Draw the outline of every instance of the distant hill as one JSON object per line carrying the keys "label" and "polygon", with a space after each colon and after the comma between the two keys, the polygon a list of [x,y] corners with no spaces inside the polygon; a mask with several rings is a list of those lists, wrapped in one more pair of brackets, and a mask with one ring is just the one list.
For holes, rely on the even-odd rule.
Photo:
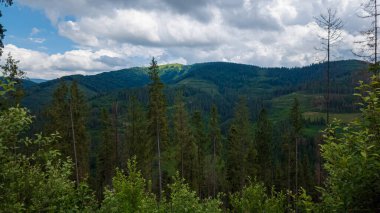
{"label": "distant hill", "polygon": [[[247,97],[250,108],[253,113],[252,117],[254,121],[261,106],[268,108],[272,119],[279,120],[286,117],[289,106],[294,97],[299,97],[305,115],[312,115],[311,119],[321,116],[324,109],[323,95],[325,90],[325,80],[324,76],[325,64],[313,64],[308,66],[295,68],[266,68],[242,64],[219,62],[210,62],[191,65],[172,64],[160,66],[161,78],[165,84],[169,107],[173,101],[173,97],[178,89],[183,90],[189,110],[193,111],[197,110],[208,111],[213,103],[217,104],[223,122],[227,124],[232,115],[234,104],[238,97],[242,95]],[[113,102],[118,101],[121,107],[125,107],[129,96],[136,94],[142,102],[147,102],[147,86],[149,82],[148,69],[143,66],[115,71],[88,76],[78,75],[67,76],[57,79],[39,83],[29,86],[23,104],[35,112],[39,111],[49,103],[54,90],[61,81],[70,82],[74,80],[78,82],[80,88],[85,94],[88,99],[92,109],[103,107],[110,108]],[[368,64],[359,60],[334,61],[331,66],[332,92],[332,113],[355,113],[358,107],[354,105],[353,89],[359,80],[368,78]]]}
{"label": "distant hill", "polygon": [[49,80],[34,78],[30,78],[27,80],[29,80],[35,83],[42,83],[47,81]]}

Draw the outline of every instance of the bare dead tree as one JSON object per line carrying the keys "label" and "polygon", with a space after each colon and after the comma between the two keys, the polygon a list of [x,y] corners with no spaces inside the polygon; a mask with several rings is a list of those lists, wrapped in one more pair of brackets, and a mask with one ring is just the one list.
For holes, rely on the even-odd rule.
{"label": "bare dead tree", "polygon": [[370,27],[366,30],[360,32],[364,36],[364,40],[354,42],[358,45],[358,48],[352,52],[357,56],[360,57],[372,64],[370,68],[375,74],[379,74],[379,55],[378,46],[379,48],[378,41],[378,18],[379,14],[377,0],[367,0],[361,4],[361,9],[362,7],[361,13],[357,15],[361,18],[370,20]]}
{"label": "bare dead tree", "polygon": [[73,148],[75,164],[76,182],[76,186],[80,185],[79,184],[79,180],[78,165],[77,151],[76,146],[76,142],[74,126],[73,115],[72,102],[70,98],[69,100],[70,114],[71,126],[72,134],[73,144]]}
{"label": "bare dead tree", "polygon": [[326,53],[327,62],[326,77],[326,85],[327,89],[325,97],[326,107],[326,123],[329,124],[329,116],[330,94],[330,74],[331,48],[335,46],[342,38],[342,33],[343,23],[341,19],[337,15],[335,10],[328,8],[326,14],[320,14],[320,16],[315,18],[315,20],[319,27],[323,29],[323,32],[318,35],[320,39],[321,43],[321,47],[317,49]]}
{"label": "bare dead tree", "polygon": [[115,154],[114,161],[115,159],[114,166],[118,167],[119,165],[120,167],[119,162],[120,162],[119,157],[119,146],[118,148],[119,142],[118,125],[118,101],[114,102],[112,106],[113,116],[114,134],[115,141],[115,145],[114,156]]}

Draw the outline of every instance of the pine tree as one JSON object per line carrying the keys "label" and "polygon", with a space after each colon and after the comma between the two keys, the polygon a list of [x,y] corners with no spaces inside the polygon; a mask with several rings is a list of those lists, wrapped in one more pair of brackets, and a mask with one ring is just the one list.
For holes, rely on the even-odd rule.
{"label": "pine tree", "polygon": [[71,105],[72,113],[73,124],[72,128],[74,129],[76,148],[77,149],[78,167],[79,179],[83,179],[88,175],[89,169],[89,141],[87,133],[86,126],[87,107],[83,93],[79,90],[78,85],[75,80],[73,81],[70,88],[70,93],[69,104]]}
{"label": "pine tree", "polygon": [[195,177],[196,157],[197,159],[196,150],[196,146],[193,138],[191,132],[189,118],[183,98],[182,92],[178,92],[175,102],[174,110],[174,120],[173,124],[174,138],[174,144],[177,148],[177,162],[179,162],[178,169],[180,172],[181,177],[188,181],[193,188],[196,184],[195,181]]}
{"label": "pine tree", "polygon": [[49,133],[53,133],[58,132],[61,138],[59,143],[55,144],[55,148],[56,148],[62,152],[63,156],[69,156],[72,151],[72,139],[70,136],[71,126],[70,113],[70,109],[68,101],[69,89],[67,85],[64,81],[61,81],[56,89],[54,90],[52,100],[46,111],[47,122],[44,129]]}
{"label": "pine tree", "polygon": [[198,193],[201,198],[206,195],[205,186],[205,161],[206,156],[207,152],[207,140],[208,142],[207,136],[205,130],[205,126],[200,111],[197,111],[193,113],[192,120],[192,135],[193,135],[197,150],[197,156],[196,177],[197,187]]}
{"label": "pine tree", "polygon": [[75,171],[77,179],[81,180],[87,176],[89,168],[88,155],[89,144],[88,143],[88,138],[86,128],[86,116],[87,108],[83,94],[79,90],[77,83],[73,81],[70,88],[62,81],[54,92],[52,101],[47,111],[47,131],[51,133],[59,132],[61,138],[56,146],[60,150],[64,157],[69,156],[73,159],[76,168]]}
{"label": "pine tree", "polygon": [[251,124],[249,118],[250,118],[246,100],[247,99],[241,97],[235,108],[235,112],[233,121],[229,131],[228,144],[227,174],[227,178],[229,182],[230,187],[230,191],[234,191],[241,190],[245,185],[249,170],[250,170],[249,165],[251,166],[255,159],[248,159],[250,151],[253,147],[253,141],[251,133]]}
{"label": "pine tree", "polygon": [[112,179],[114,175],[116,165],[114,151],[115,147],[112,138],[112,124],[107,111],[103,108],[101,112],[101,136],[100,147],[98,152],[97,161],[97,186],[98,197],[101,201],[103,197],[103,191],[106,186],[110,186],[112,183]]}
{"label": "pine tree", "polygon": [[152,145],[155,144],[157,152],[157,172],[158,180],[154,186],[157,187],[156,191],[158,191],[159,197],[159,201],[163,197],[161,196],[163,183],[162,170],[162,162],[161,164],[162,156],[162,150],[164,150],[167,143],[167,127],[166,106],[166,102],[165,97],[163,93],[164,85],[161,81],[159,75],[159,68],[155,59],[153,58],[151,62],[151,66],[149,68],[149,74],[151,81],[149,85],[149,110],[148,114],[149,122],[149,132],[151,136]]}
{"label": "pine tree", "polygon": [[119,132],[118,128],[119,124],[118,113],[119,115],[118,108],[118,101],[117,101],[112,104],[112,125],[114,136],[113,134],[114,140],[114,148],[115,146],[114,153],[116,165],[118,167],[120,167],[119,149]]}
{"label": "pine tree", "polygon": [[147,179],[151,177],[151,167],[153,148],[149,143],[148,126],[148,122],[146,117],[146,113],[142,105],[135,96],[129,98],[127,113],[126,130],[127,158],[130,159],[136,156],[137,165],[143,176]]}
{"label": "pine tree", "polygon": [[296,141],[295,142],[295,190],[293,191],[297,192],[298,190],[298,179],[299,175],[298,170],[299,165],[298,158],[299,147],[300,135],[302,127],[302,115],[300,111],[300,105],[297,98],[294,101],[291,111],[291,116],[290,114],[291,122],[292,140]]}
{"label": "pine tree", "polygon": [[272,125],[268,118],[267,111],[263,108],[260,112],[258,118],[257,124],[255,132],[255,147],[257,151],[257,157],[258,173],[257,173],[259,180],[265,183],[267,187],[271,186],[273,182],[273,160],[271,151],[272,143]]}
{"label": "pine tree", "polygon": [[209,142],[210,140],[209,149],[209,154],[206,161],[207,171],[208,181],[209,191],[209,195],[211,195],[215,198],[217,194],[219,185],[223,178],[222,173],[222,169],[223,163],[220,157],[222,148],[221,145],[221,133],[219,121],[219,117],[217,109],[214,104],[211,109],[210,119],[209,124]]}

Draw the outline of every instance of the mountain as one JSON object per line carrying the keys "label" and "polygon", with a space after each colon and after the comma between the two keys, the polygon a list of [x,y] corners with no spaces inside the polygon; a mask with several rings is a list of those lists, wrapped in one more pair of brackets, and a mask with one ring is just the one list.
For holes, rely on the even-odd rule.
{"label": "mountain", "polygon": [[47,81],[49,81],[45,79],[33,78],[29,78],[29,80],[35,83],[42,83]]}
{"label": "mountain", "polygon": [[[272,120],[280,120],[285,118],[291,102],[296,96],[300,101],[304,115],[310,119],[318,119],[323,116],[324,104],[323,98],[325,89],[324,72],[326,64],[313,64],[308,66],[295,68],[266,68],[242,64],[219,62],[210,62],[191,65],[172,64],[160,66],[161,78],[166,86],[166,91],[169,107],[177,90],[183,90],[187,105],[190,111],[200,110],[207,113],[214,102],[218,106],[222,122],[226,125],[232,116],[232,110],[238,97],[242,95],[246,96],[253,115],[251,119],[255,120],[258,112],[263,106],[270,110]],[[115,71],[88,76],[78,75],[67,76],[33,85],[28,87],[23,104],[35,112],[41,111],[49,102],[54,90],[61,81],[71,82],[75,80],[88,99],[91,110],[97,110],[102,107],[110,108],[113,102],[118,101],[121,108],[125,107],[129,97],[134,93],[143,102],[147,102],[147,86],[149,82],[148,69],[143,66]],[[334,61],[331,66],[331,94],[331,109],[333,114],[342,115],[351,118],[357,110],[353,96],[354,88],[359,80],[367,79],[368,63],[356,60]]]}

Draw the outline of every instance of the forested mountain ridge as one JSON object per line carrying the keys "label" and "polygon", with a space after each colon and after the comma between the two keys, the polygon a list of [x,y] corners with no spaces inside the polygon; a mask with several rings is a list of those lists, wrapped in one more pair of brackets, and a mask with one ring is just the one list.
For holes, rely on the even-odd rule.
{"label": "forested mountain ridge", "polygon": [[[211,62],[191,65],[170,64],[160,66],[160,77],[166,86],[165,93],[174,94],[179,89],[183,90],[186,102],[190,110],[209,110],[214,102],[220,111],[222,122],[226,122],[232,115],[232,109],[238,97],[242,95],[247,97],[249,106],[255,113],[251,116],[255,119],[259,110],[263,106],[273,111],[271,114],[273,119],[280,119],[283,105],[292,100],[295,96],[300,98],[304,112],[312,112],[306,114],[315,116],[317,112],[323,112],[323,98],[325,79],[324,75],[325,63],[317,64],[296,68],[265,68],[249,65],[221,62]],[[77,75],[67,76],[37,84],[33,83],[28,85],[23,104],[33,111],[40,110],[49,103],[54,90],[61,81],[76,81],[90,103],[91,107],[110,107],[116,101],[125,102],[131,94],[137,94],[142,102],[147,102],[147,93],[146,86],[149,82],[148,69],[143,66],[115,71],[107,72],[89,76]],[[351,113],[356,111],[353,98],[354,88],[359,80],[367,79],[368,63],[356,60],[348,60],[344,61],[337,61],[332,63],[332,112],[339,113],[347,112]],[[169,99],[169,105],[174,101]],[[167,97],[174,97],[173,95]]]}

